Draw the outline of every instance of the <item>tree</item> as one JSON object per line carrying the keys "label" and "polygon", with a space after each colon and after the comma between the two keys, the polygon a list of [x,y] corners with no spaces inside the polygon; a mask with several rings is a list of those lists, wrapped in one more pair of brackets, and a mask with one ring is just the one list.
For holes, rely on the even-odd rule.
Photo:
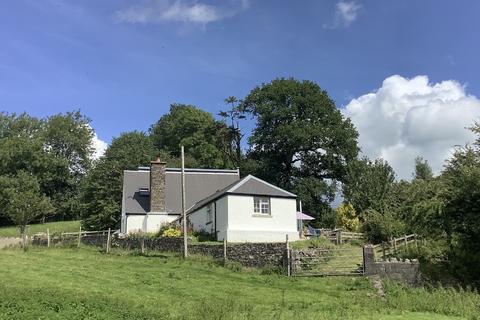
{"label": "tree", "polygon": [[358,217],[356,214],[355,210],[351,204],[343,203],[335,210],[336,214],[336,226],[342,228],[348,231],[357,231],[360,225]]}
{"label": "tree", "polygon": [[[448,161],[442,176],[445,188],[443,194],[445,201],[444,215],[445,221],[444,226],[450,248],[448,253],[451,266],[457,276],[467,283],[480,288],[480,276],[477,270],[480,263],[480,255],[478,249],[480,245],[480,158],[479,138],[474,147],[467,147],[457,150],[452,158]],[[478,132],[478,125],[473,132]]]}
{"label": "tree", "polygon": [[24,171],[20,171],[14,176],[9,177],[3,176],[0,177],[0,210],[9,217],[14,224],[18,226],[23,240],[23,246],[25,249],[26,229],[27,225],[40,217],[49,213],[54,209],[50,202],[49,198],[40,192],[40,186],[36,178],[31,174]]}
{"label": "tree", "polygon": [[226,104],[230,106],[230,110],[222,111],[218,114],[227,121],[227,118],[230,122],[230,123],[224,132],[225,132],[223,141],[224,151],[227,156],[234,165],[235,167],[240,168],[242,164],[242,153],[241,142],[244,135],[242,133],[240,127],[240,121],[246,118],[242,111],[240,107],[241,103],[236,97],[230,96],[224,100]]}
{"label": "tree", "polygon": [[263,176],[283,187],[293,185],[292,177],[308,176],[323,179],[343,180],[346,173],[346,164],[356,158],[358,152],[357,141],[358,134],[349,119],[344,119],[342,115],[326,92],[316,84],[310,81],[300,81],[291,79],[278,79],[253,89],[242,103],[242,109],[256,118],[256,126],[249,140],[251,148],[249,156],[265,163]]}
{"label": "tree", "polygon": [[359,160],[353,161],[349,164],[345,180],[342,185],[342,192],[345,200],[353,205],[361,220],[365,219],[365,213],[369,208],[380,213],[384,213],[392,209],[393,191],[395,178],[395,174],[393,169],[385,160],[379,159],[372,161],[366,158]]}
{"label": "tree", "polygon": [[[115,138],[107,149],[104,155],[89,172],[81,188],[81,207],[82,225],[85,229],[96,230],[104,230],[108,228],[118,228],[120,223],[123,180],[123,170],[135,170],[140,166],[147,166],[157,153],[150,138],[143,132],[133,131],[135,132],[122,133],[119,137]],[[162,158],[167,161],[167,155],[163,152]]]}
{"label": "tree", "polygon": [[19,115],[0,113],[0,175],[13,175],[22,170],[30,173],[35,176],[40,186],[41,192],[50,198],[56,210],[52,213],[56,219],[77,218],[78,212],[78,187],[90,165],[92,149],[91,145],[93,132],[89,125],[89,120],[78,111],[58,114],[45,119],[39,119],[23,114]]}
{"label": "tree", "polygon": [[416,179],[429,180],[433,178],[433,172],[430,166],[429,165],[427,160],[425,160],[421,157],[417,157],[415,160],[415,168],[414,179]]}
{"label": "tree", "polygon": [[[288,190],[294,190],[296,186],[302,184],[302,180],[308,178],[308,185],[315,184],[318,191],[323,190],[328,193],[314,195],[311,199],[316,199],[317,203],[306,203],[312,213],[322,214],[316,210],[319,203],[324,203],[330,199],[327,185],[331,185],[345,178],[347,164],[356,158],[358,152],[357,141],[358,134],[349,119],[344,119],[342,115],[326,92],[313,82],[281,78],[254,88],[241,104],[241,109],[245,112],[251,114],[256,120],[256,126],[249,140],[250,147],[248,157],[258,162],[256,174],[268,181]],[[306,189],[299,186],[298,190]],[[316,182],[311,181],[316,178]]]}
{"label": "tree", "polygon": [[185,146],[186,152],[189,156],[190,165],[203,168],[223,168],[231,166],[229,162],[225,157],[222,151],[219,139],[219,132],[226,130],[225,124],[215,120],[211,114],[191,105],[177,104],[172,104],[169,112],[161,117],[158,122],[151,126],[150,133],[154,146],[158,149],[166,152],[172,157],[177,159],[180,155],[180,145]]}

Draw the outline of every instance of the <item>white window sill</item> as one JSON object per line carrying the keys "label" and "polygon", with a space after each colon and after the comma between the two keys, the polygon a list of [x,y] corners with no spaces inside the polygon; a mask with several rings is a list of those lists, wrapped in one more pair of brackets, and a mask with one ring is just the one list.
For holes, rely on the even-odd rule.
{"label": "white window sill", "polygon": [[272,218],[272,215],[270,214],[253,214],[252,217],[265,218]]}

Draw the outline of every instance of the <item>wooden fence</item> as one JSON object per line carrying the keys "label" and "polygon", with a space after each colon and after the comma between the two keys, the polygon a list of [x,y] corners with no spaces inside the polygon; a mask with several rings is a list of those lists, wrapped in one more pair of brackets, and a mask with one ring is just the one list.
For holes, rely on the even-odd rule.
{"label": "wooden fence", "polygon": [[364,238],[364,233],[343,231],[342,229],[335,229],[331,230],[327,229],[321,229],[321,230],[320,234],[326,237],[331,241],[337,244],[342,244],[346,241],[355,240],[360,240]]}
{"label": "wooden fence", "polygon": [[376,256],[381,256],[384,261],[388,256],[396,255],[399,247],[407,247],[411,245],[418,247],[418,243],[421,241],[424,242],[425,240],[419,236],[415,234],[411,234],[409,235],[405,235],[402,237],[394,238],[389,241],[378,244],[373,246]]}

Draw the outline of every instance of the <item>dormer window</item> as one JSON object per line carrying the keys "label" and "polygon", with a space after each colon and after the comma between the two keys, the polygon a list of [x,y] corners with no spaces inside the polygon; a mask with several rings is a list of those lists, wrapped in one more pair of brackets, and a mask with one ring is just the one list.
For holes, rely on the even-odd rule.
{"label": "dormer window", "polygon": [[139,191],[140,196],[148,196],[150,195],[150,191],[149,188],[140,188]]}

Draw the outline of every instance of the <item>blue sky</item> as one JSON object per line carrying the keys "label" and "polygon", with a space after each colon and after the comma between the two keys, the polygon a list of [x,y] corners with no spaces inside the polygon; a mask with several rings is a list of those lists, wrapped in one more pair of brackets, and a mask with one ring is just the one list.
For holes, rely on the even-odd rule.
{"label": "blue sky", "polygon": [[[463,1],[416,0],[406,1],[316,1],[291,1],[229,0],[224,1],[152,0],[126,1],[6,0],[0,2],[0,110],[11,112],[26,112],[40,117],[79,108],[90,118],[99,138],[107,142],[124,131],[145,130],[169,109],[169,105],[174,102],[194,104],[215,114],[224,106],[223,98],[232,95],[242,98],[255,86],[279,76],[313,80],[328,91],[339,107],[346,107],[353,99],[382,88],[385,79],[398,74],[407,81],[419,75],[428,76],[427,84],[419,84],[429,88],[451,79],[465,92],[458,97],[480,96],[480,41],[480,1]],[[386,155],[378,150],[370,156]]]}

